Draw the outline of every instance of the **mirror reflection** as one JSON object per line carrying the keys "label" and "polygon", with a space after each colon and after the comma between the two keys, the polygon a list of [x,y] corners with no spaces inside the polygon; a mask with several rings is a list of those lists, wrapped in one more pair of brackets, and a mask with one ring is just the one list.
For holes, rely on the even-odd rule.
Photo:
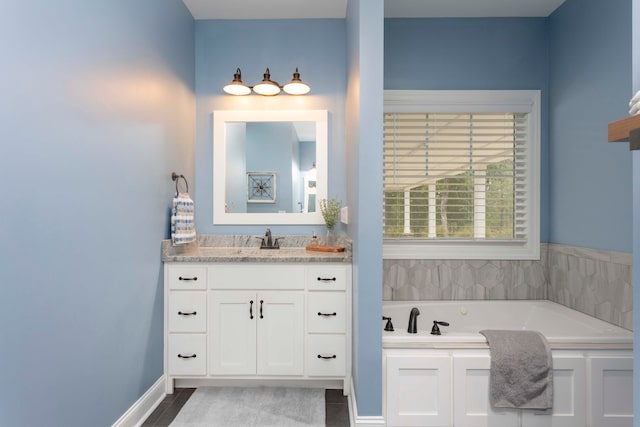
{"label": "mirror reflection", "polygon": [[226,166],[225,213],[311,213],[317,210],[316,185],[317,181],[316,158],[316,123],[312,121],[285,121],[281,122],[225,122]]}
{"label": "mirror reflection", "polygon": [[213,112],[213,224],[246,224],[281,225],[323,224],[324,220],[319,210],[318,201],[327,197],[328,114],[326,110],[217,110]]}

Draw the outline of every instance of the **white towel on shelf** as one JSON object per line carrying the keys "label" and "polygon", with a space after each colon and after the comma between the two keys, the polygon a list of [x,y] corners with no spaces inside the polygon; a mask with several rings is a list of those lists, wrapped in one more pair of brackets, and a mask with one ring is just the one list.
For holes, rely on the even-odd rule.
{"label": "white towel on shelf", "polygon": [[629,113],[631,116],[636,115],[640,113],[640,91],[638,91],[631,99],[629,103],[629,107],[630,107]]}
{"label": "white towel on shelf", "polygon": [[171,237],[173,245],[187,244],[195,241],[196,237],[194,214],[194,203],[187,193],[181,193],[173,198],[173,203],[171,221]]}

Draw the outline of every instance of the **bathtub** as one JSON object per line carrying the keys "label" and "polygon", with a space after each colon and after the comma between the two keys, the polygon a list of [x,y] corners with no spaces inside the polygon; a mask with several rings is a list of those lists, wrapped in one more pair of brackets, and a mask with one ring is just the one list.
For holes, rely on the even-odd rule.
{"label": "bathtub", "polygon": [[[382,331],[383,353],[383,411],[387,426],[458,427],[497,427],[576,426],[633,427],[633,377],[632,332],[549,301],[519,301],[396,301],[383,303],[383,316],[392,318],[394,332]],[[490,369],[490,353],[485,337],[478,332],[483,329],[537,330],[545,336],[552,350],[554,377],[554,406],[550,411],[496,410],[489,405],[488,388]],[[409,314],[414,306],[420,310],[417,335],[407,333]],[[434,320],[448,322],[451,326],[439,326],[442,335],[430,335]],[[381,321],[381,330],[387,322]]]}
{"label": "bathtub", "polygon": [[[509,301],[420,301],[384,302],[383,307],[383,316],[392,318],[395,332],[383,331],[383,348],[393,348],[448,347],[453,343],[458,347],[487,347],[486,340],[478,331],[488,329],[537,330],[547,338],[551,348],[582,348],[586,349],[611,348],[632,349],[632,332],[550,301],[513,300]],[[418,317],[418,334],[407,334],[409,314],[413,307],[417,307],[421,313]],[[434,320],[449,322],[450,326],[440,326],[441,336],[430,335]]]}

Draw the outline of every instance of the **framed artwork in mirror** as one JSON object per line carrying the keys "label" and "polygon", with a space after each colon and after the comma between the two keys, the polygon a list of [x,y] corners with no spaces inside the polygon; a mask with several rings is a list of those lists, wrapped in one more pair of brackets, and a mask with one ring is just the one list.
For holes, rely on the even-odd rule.
{"label": "framed artwork in mirror", "polygon": [[247,172],[247,203],[276,203],[276,173],[272,172]]}

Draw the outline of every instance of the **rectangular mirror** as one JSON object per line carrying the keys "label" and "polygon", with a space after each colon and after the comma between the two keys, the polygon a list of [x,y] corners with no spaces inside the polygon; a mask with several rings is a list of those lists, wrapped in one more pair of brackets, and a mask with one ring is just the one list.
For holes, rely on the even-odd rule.
{"label": "rectangular mirror", "polygon": [[321,224],[325,222],[319,211],[318,200],[327,198],[328,115],[326,110],[235,110],[231,111],[213,111],[214,190],[213,199],[214,224]]}

